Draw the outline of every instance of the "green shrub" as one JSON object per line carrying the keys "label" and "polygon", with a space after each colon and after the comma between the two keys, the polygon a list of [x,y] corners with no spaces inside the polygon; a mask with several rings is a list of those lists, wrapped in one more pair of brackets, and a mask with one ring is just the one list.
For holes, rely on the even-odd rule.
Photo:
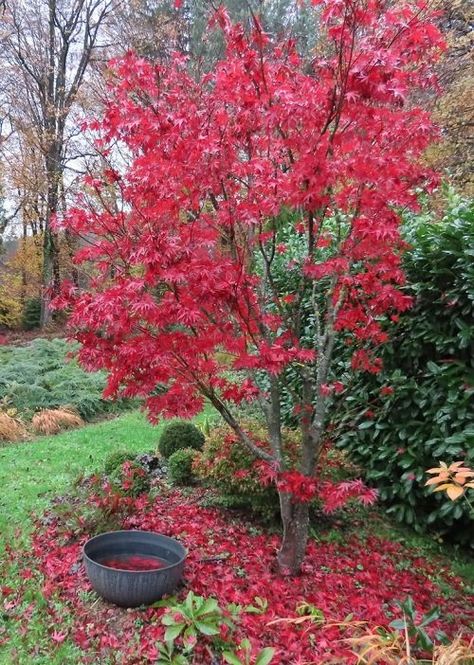
{"label": "green shrub", "polygon": [[150,491],[150,478],[142,465],[134,461],[124,461],[120,466],[116,467],[109,477],[112,489],[124,496],[136,498],[142,494]]}
{"label": "green shrub", "polygon": [[39,327],[40,323],[41,311],[41,302],[40,298],[33,298],[26,301],[24,306],[22,318],[22,328],[25,330],[32,330]]}
{"label": "green shrub", "polygon": [[177,485],[191,485],[194,478],[193,469],[193,463],[195,458],[199,453],[194,449],[188,448],[178,450],[171,455],[168,460],[168,471],[170,480]]}
{"label": "green shrub", "polygon": [[[249,450],[238,441],[236,435],[226,426],[220,426],[213,429],[211,433],[206,439],[202,453],[196,459],[193,467],[197,477],[220,495],[219,503],[228,507],[243,508],[251,511],[267,520],[274,520],[279,515],[279,501],[276,489],[273,484],[265,484],[262,475],[265,471]],[[256,440],[265,441],[268,436],[263,425],[251,422],[245,422],[244,427]],[[284,432],[286,448],[291,447],[292,443],[296,442],[297,433],[288,430]]]}
{"label": "green shrub", "polygon": [[201,450],[204,444],[204,436],[200,430],[194,425],[187,421],[175,421],[168,424],[164,429],[159,441],[159,451],[163,457],[168,458],[178,450],[186,448],[191,448],[195,450]]}
{"label": "green shrub", "polygon": [[388,511],[398,520],[420,530],[427,527],[474,546],[474,535],[467,504],[460,501],[452,502],[441,493],[434,493],[424,486],[427,468],[439,466],[439,461],[449,462],[463,458],[463,451],[467,452],[466,463],[472,467],[474,459],[474,202],[465,203],[453,198],[443,220],[435,221],[430,214],[408,220],[406,236],[413,248],[406,255],[405,266],[415,306],[401,317],[398,324],[389,326],[390,342],[380,350],[384,367],[379,376],[360,375],[345,394],[343,405],[335,424],[341,432],[340,443],[365,470],[366,479],[379,488],[381,499],[389,505]]}
{"label": "green shrub", "polygon": [[108,455],[104,463],[104,471],[106,475],[110,475],[119,467],[121,467],[124,462],[133,461],[137,458],[135,454],[124,451],[116,451]]}

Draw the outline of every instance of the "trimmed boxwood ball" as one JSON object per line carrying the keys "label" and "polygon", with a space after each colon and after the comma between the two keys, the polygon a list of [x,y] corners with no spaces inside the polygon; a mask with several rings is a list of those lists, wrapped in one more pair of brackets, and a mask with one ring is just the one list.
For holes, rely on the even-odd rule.
{"label": "trimmed boxwood ball", "polygon": [[167,425],[163,431],[158,446],[160,454],[167,459],[175,452],[182,449],[189,448],[196,450],[202,450],[205,440],[204,436],[196,426],[187,421],[174,421]]}
{"label": "trimmed boxwood ball", "polygon": [[106,475],[112,474],[117,468],[122,466],[124,462],[129,461],[134,461],[136,458],[136,454],[125,451],[115,451],[106,457],[104,465],[104,471]]}
{"label": "trimmed boxwood ball", "polygon": [[195,458],[199,453],[194,449],[188,448],[178,450],[171,455],[168,460],[168,471],[169,477],[172,483],[178,485],[188,485],[193,482],[194,478],[192,467]]}

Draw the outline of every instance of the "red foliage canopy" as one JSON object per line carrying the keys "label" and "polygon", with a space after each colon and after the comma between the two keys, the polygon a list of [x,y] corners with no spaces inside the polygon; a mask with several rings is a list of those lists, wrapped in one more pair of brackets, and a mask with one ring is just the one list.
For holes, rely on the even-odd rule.
{"label": "red foliage canopy", "polygon": [[[413,103],[413,92],[435,84],[430,67],[442,47],[442,38],[428,17],[424,0],[393,3],[385,0],[324,0],[321,12],[322,38],[312,62],[302,62],[291,39],[273,45],[256,19],[251,35],[231,23],[223,7],[212,18],[225,35],[227,50],[222,60],[199,80],[192,79],[184,59],[177,55],[169,65],[152,64],[131,54],[112,64],[115,77],[103,120],[92,125],[102,133],[99,142],[107,168],[86,180],[89,190],[65,221],[70,231],[88,238],[76,261],[93,263],[94,275],[85,293],[69,287],[57,304],[72,304],[71,328],[82,345],[79,357],[91,369],[105,368],[109,372],[108,395],[145,396],[151,418],[198,414],[207,397],[248,448],[283,473],[290,472],[281,494],[284,543],[293,542],[279,563],[297,571],[307,537],[307,515],[294,513],[293,504],[309,493],[321,447],[328,394],[342,386],[329,374],[336,336],[344,336],[354,347],[353,368],[377,372],[381,363],[369,350],[387,339],[379,318],[408,308],[410,300],[400,289],[404,281],[399,259],[404,246],[399,234],[397,208],[416,206],[415,187],[434,186],[434,175],[420,164],[419,158],[436,133],[428,113]],[[281,405],[289,370],[300,378],[297,390],[290,390],[301,431],[301,450],[296,462],[289,465],[282,441]],[[233,404],[257,399],[267,419],[270,453],[241,428]],[[297,285],[290,294],[276,279],[276,257],[286,256],[289,247],[281,240],[282,227],[303,241],[299,256],[288,256],[287,270],[297,271]],[[248,375],[244,382],[229,378],[229,366]]]}
{"label": "red foliage canopy", "polygon": [[[402,247],[395,207],[416,206],[414,187],[433,183],[433,176],[417,160],[436,133],[427,112],[406,100],[413,90],[434,84],[429,66],[443,44],[436,28],[423,16],[425,2],[388,3],[381,0],[325,0],[321,20],[326,35],[311,63],[301,61],[291,40],[273,46],[256,20],[253,34],[246,36],[241,26],[231,24],[223,8],[213,18],[225,35],[228,50],[212,72],[195,81],[178,54],[169,66],[149,63],[130,54],[112,64],[115,76],[104,119],[91,124],[101,131],[100,147],[110,164],[99,177],[88,177],[89,197],[85,193],[66,221],[68,229],[90,240],[75,260],[94,263],[96,273],[86,293],[65,289],[66,302],[74,303],[71,326],[82,343],[81,360],[92,369],[106,368],[110,374],[108,394],[145,395],[152,416],[189,416],[201,411],[204,396],[225,395],[225,400],[253,399],[258,391],[252,379],[238,387],[221,374],[232,359],[233,367],[277,375],[290,364],[311,368],[327,355],[331,335],[343,330],[363,345],[385,341],[378,319],[383,312],[406,309],[410,301],[397,289],[403,282],[399,256]],[[285,253],[285,245],[277,244],[277,219],[284,209],[296,210],[295,232],[307,237],[307,252],[300,264],[302,291],[284,296],[272,286],[272,263],[276,252]],[[324,292],[319,335],[312,346],[300,344],[301,295],[308,282]],[[353,366],[376,371],[378,366],[365,351],[356,351]],[[256,251],[264,268],[259,274],[251,258]],[[326,383],[322,371],[317,389]]]}

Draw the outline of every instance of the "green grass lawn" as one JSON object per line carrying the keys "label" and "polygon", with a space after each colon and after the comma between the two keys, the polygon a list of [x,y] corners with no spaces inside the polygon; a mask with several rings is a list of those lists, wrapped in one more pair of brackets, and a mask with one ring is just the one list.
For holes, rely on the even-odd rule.
{"label": "green grass lawn", "polygon": [[125,450],[138,453],[156,450],[159,436],[162,426],[152,426],[141,412],[133,411],[116,418],[87,426],[55,436],[43,437],[29,442],[9,445],[0,449],[0,485],[2,489],[0,497],[0,542],[5,542],[18,527],[24,533],[29,531],[31,512],[39,513],[45,508],[52,497],[66,492],[80,473],[88,474],[100,469],[107,455],[116,450]]}

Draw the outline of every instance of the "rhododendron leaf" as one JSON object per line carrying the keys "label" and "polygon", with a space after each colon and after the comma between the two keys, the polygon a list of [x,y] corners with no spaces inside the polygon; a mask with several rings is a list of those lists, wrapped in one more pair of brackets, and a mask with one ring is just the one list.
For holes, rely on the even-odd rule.
{"label": "rhododendron leaf", "polygon": [[437,484],[444,481],[446,479],[444,478],[438,477],[434,477],[425,482],[425,486],[429,486],[432,485]]}
{"label": "rhododendron leaf", "polygon": [[451,483],[442,483],[444,484],[440,485],[433,490],[434,492],[445,491],[450,488],[456,486]]}
{"label": "rhododendron leaf", "polygon": [[474,477],[474,472],[470,470],[462,470],[458,469],[454,475],[454,479],[462,484],[466,479]]}
{"label": "rhododendron leaf", "polygon": [[446,489],[446,492],[449,498],[453,501],[457,500],[460,497],[464,494],[464,488],[458,486],[452,485]]}
{"label": "rhododendron leaf", "polygon": [[452,462],[448,467],[450,471],[454,471],[462,467],[463,463],[462,461],[455,461],[457,462]]}

